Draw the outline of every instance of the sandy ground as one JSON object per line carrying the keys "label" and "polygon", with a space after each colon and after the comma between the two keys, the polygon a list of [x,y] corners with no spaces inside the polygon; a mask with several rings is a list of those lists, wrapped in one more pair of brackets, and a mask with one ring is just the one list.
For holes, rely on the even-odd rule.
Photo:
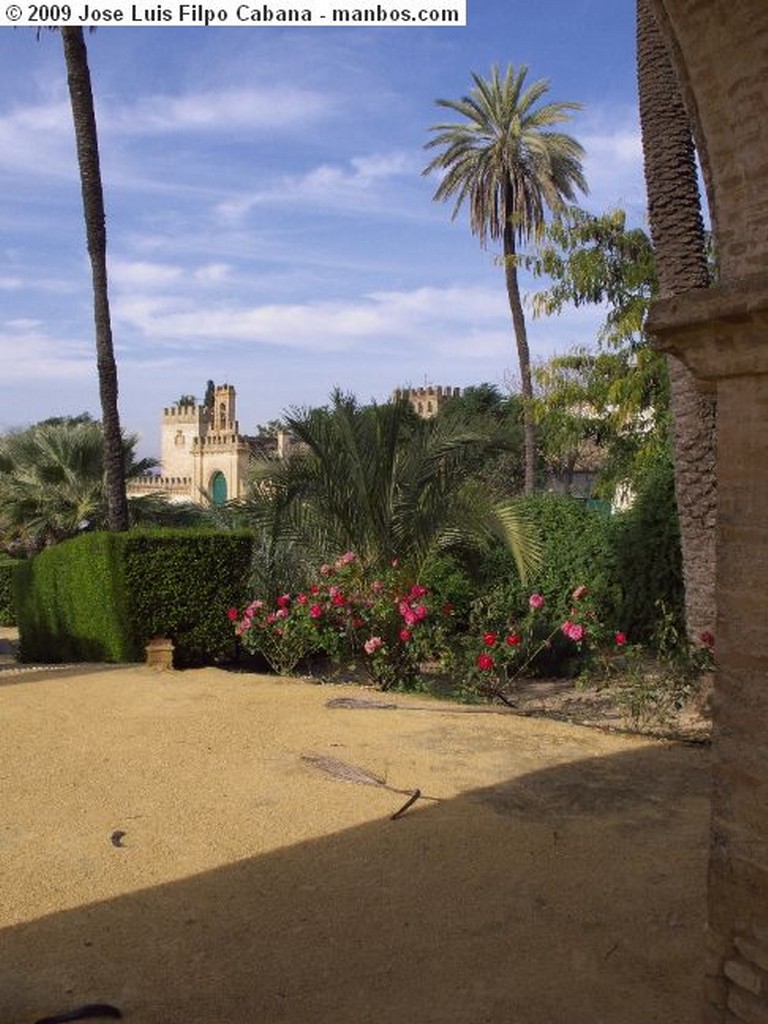
{"label": "sandy ground", "polygon": [[[18,670],[8,658],[0,672],[0,1024],[25,1024],[85,1002],[113,1002],[131,1024],[690,1024],[699,1019],[699,976],[703,943],[708,797],[707,750],[504,713],[474,713],[457,706],[397,696],[397,710],[328,708],[328,700],[342,695],[376,697],[371,691],[214,670],[160,673],[136,666]],[[423,797],[397,821],[389,818],[407,798],[382,786],[346,782],[304,760],[307,754],[330,757],[375,773],[398,790],[422,789]]]}

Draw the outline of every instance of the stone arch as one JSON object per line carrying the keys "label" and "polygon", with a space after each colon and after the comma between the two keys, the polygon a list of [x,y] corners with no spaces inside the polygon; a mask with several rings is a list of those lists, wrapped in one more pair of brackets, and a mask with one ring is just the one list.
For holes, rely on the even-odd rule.
{"label": "stone arch", "polygon": [[717,663],[714,703],[714,781],[709,877],[709,919],[706,1002],[702,1019],[709,1024],[768,1022],[768,662],[768,436],[768,72],[768,3],[764,0],[651,0],[678,74],[694,128],[706,181],[719,265],[718,284],[655,302],[648,325],[664,348],[680,357],[704,386],[717,391]]}

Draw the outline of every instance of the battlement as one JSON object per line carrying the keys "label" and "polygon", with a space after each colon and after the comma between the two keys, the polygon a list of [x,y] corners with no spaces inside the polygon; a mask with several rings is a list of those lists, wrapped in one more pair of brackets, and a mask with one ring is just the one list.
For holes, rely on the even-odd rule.
{"label": "battlement", "polygon": [[396,401],[406,399],[413,401],[415,399],[433,398],[439,400],[444,400],[454,397],[460,397],[461,393],[461,387],[427,385],[422,387],[412,388],[399,388],[394,391],[393,397]]}
{"label": "battlement", "polygon": [[126,488],[129,493],[133,490],[142,489],[148,489],[160,491],[183,490],[188,491],[192,485],[192,477],[186,477],[166,476],[150,474],[144,474],[136,477],[127,482]]}
{"label": "battlement", "polygon": [[427,385],[416,388],[399,388],[394,391],[392,397],[394,401],[409,401],[418,415],[424,418],[430,418],[434,416],[442,405],[449,399],[461,396],[461,388],[457,387],[434,385]]}
{"label": "battlement", "polygon": [[237,424],[235,424],[235,431],[231,433],[228,432],[224,433],[208,434],[194,438],[192,444],[192,451],[202,447],[226,447],[230,448],[239,445],[250,445],[251,439],[237,432]]}
{"label": "battlement", "polygon": [[176,405],[164,408],[163,419],[180,423],[189,423],[196,424],[205,414],[205,407],[201,405],[187,405],[181,406]]}

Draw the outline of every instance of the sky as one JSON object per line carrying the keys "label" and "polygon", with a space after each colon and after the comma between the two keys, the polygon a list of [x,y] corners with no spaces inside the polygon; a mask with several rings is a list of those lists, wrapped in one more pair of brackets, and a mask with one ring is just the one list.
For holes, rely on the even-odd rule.
{"label": "sky", "polygon": [[[515,354],[509,311],[497,250],[480,248],[464,211],[451,221],[452,206],[432,201],[438,179],[421,175],[433,152],[424,150],[431,125],[454,116],[436,106],[437,98],[458,99],[470,90],[472,71],[487,77],[493,65],[528,65],[530,80],[549,79],[548,99],[582,103],[566,130],[583,144],[589,193],[580,204],[596,213],[622,206],[633,224],[646,225],[634,66],[634,4],[626,0],[468,0],[465,28],[102,27],[87,37],[98,127],[107,218],[110,291],[122,427],[140,435],[139,455],[159,456],[161,411],[186,393],[203,399],[207,379],[236,386],[239,427],[244,434],[292,409],[325,404],[335,386],[365,401],[386,401],[395,387],[437,384],[464,387],[490,381],[505,393],[516,386]],[[55,415],[100,414],[95,359],[91,284],[63,55],[58,34],[5,26],[0,29],[0,433]],[[594,340],[601,311],[585,308],[528,323],[534,361]]]}

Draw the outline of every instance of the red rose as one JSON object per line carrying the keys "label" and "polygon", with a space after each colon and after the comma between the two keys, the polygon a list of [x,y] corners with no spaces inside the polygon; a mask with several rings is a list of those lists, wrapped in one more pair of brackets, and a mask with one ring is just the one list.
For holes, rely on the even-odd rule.
{"label": "red rose", "polygon": [[505,642],[507,646],[516,646],[520,645],[521,641],[521,637],[517,634],[510,634],[505,637]]}
{"label": "red rose", "polygon": [[227,610],[227,616],[230,621],[234,621],[238,620],[239,616],[239,612],[237,608],[232,607]]}
{"label": "red rose", "polygon": [[493,669],[495,664],[494,660],[492,656],[484,653],[477,657],[476,664],[479,669],[483,671],[489,671]]}
{"label": "red rose", "polygon": [[496,645],[498,639],[497,634],[490,632],[483,635],[483,643],[488,647],[492,647]]}
{"label": "red rose", "polygon": [[625,632],[617,631],[614,636],[615,644],[618,646],[624,646],[627,642],[627,638]]}

